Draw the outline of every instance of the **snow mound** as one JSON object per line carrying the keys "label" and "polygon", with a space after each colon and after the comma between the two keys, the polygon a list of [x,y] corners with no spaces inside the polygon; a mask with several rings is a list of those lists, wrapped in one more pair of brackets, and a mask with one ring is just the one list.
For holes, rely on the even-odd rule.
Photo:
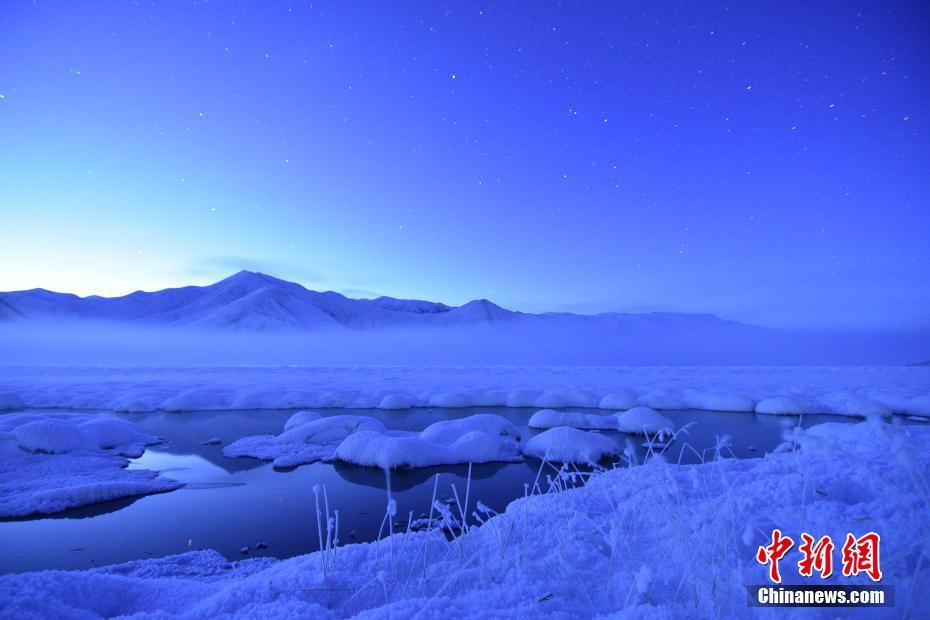
{"label": "snow mound", "polygon": [[129,462],[125,456],[141,456],[146,445],[159,442],[160,438],[147,435],[127,421],[80,414],[23,413],[2,416],[0,422],[0,517],[15,517],[36,514],[47,514],[94,503],[139,495],[169,491],[182,486],[178,481],[159,478],[157,472],[125,469]]}
{"label": "snow mound", "polygon": [[0,411],[20,409],[25,406],[21,398],[15,393],[2,392],[0,395]]}
{"label": "snow mound", "polygon": [[419,433],[391,431],[387,432],[367,431],[354,433],[346,438],[336,449],[336,458],[345,462],[365,466],[373,466],[385,469],[426,467],[430,466],[519,460],[519,431],[508,419],[492,414],[477,414],[465,418],[441,421],[431,425]]}
{"label": "snow mound", "polygon": [[738,412],[753,412],[756,404],[753,399],[737,394],[703,393],[690,394],[686,399],[686,403],[690,408],[709,411]]}
{"label": "snow mound", "polygon": [[625,390],[610,393],[604,396],[599,403],[599,408],[603,409],[618,410],[624,410],[633,408],[638,406],[637,398],[633,391]]}
{"label": "snow mound", "polygon": [[884,404],[876,400],[864,399],[849,399],[843,405],[837,413],[851,416],[867,418],[887,418],[892,416],[892,410]]}
{"label": "snow mound", "polygon": [[321,418],[319,413],[311,411],[299,411],[290,417],[285,423],[284,430],[287,431],[302,425],[312,422]]}
{"label": "snow mound", "polygon": [[243,437],[223,447],[223,454],[230,458],[249,457],[267,461],[273,461],[274,466],[284,468],[321,461],[333,461],[339,443],[354,433],[362,431],[384,431],[386,427],[378,420],[369,416],[347,415],[337,415],[312,419],[311,412],[302,412],[308,415],[294,414],[285,425],[286,430],[279,435],[262,435]]}
{"label": "snow mound", "polygon": [[472,406],[472,401],[468,395],[456,392],[441,392],[431,395],[429,402],[430,407],[445,408],[464,408]]}
{"label": "snow mound", "polygon": [[109,418],[94,418],[80,423],[78,428],[98,449],[120,449],[120,453],[126,456],[135,457],[141,456],[145,446],[160,442],[161,438],[148,435],[140,431],[132,424],[124,420]]}
{"label": "snow mound", "polygon": [[536,397],[536,398],[533,402],[533,406],[543,408],[559,408],[569,406],[569,402],[563,394],[555,391],[546,391]]}
{"label": "snow mound", "polygon": [[161,438],[151,436],[141,432],[129,422],[113,418],[102,418],[77,414],[23,414],[5,422],[6,430],[10,431],[21,449],[34,453],[61,454],[72,452],[113,449],[119,454],[132,457],[140,456],[144,450],[144,446],[160,442]]}
{"label": "snow mound", "polygon": [[673,433],[673,423],[669,420],[652,409],[647,407],[637,407],[616,415],[617,428],[621,432],[635,434],[665,435]]}
{"label": "snow mound", "polygon": [[84,434],[74,425],[62,421],[46,419],[42,419],[20,425],[13,430],[13,435],[21,449],[31,452],[53,454],[59,454],[90,449],[92,445],[88,437]]}
{"label": "snow mound", "polygon": [[387,434],[370,431],[364,431],[349,436],[337,448],[336,455],[339,460],[358,465],[379,467],[385,469],[426,467],[431,466],[517,460],[517,453],[514,443],[500,437],[479,431],[471,431],[448,443],[436,443],[423,439],[419,434]]}
{"label": "snow mound", "polygon": [[467,432],[480,431],[491,435],[509,438],[515,442],[519,442],[521,438],[520,430],[511,422],[502,416],[495,414],[476,414],[464,418],[438,421],[425,428],[420,434],[423,439],[438,443],[449,443]]}
{"label": "snow mound", "polygon": [[816,408],[813,403],[801,398],[793,397],[774,397],[765,399],[756,404],[755,409],[755,413],[775,415],[799,415],[813,413]]}
{"label": "snow mound", "polygon": [[114,398],[111,404],[112,411],[132,413],[156,411],[165,399],[161,395],[155,394],[140,394],[135,389]]}
{"label": "snow mound", "polygon": [[419,467],[435,464],[442,452],[440,446],[422,440],[416,433],[388,434],[371,431],[361,431],[348,437],[340,443],[335,452],[335,457],[342,461],[364,466],[380,467],[386,469],[402,467]]}
{"label": "snow mound", "polygon": [[165,399],[157,408],[165,411],[204,411],[228,408],[224,397],[219,389],[207,389],[196,388],[186,390],[181,393]]}
{"label": "snow mound", "polygon": [[523,454],[552,462],[594,465],[606,457],[615,455],[620,452],[620,448],[616,441],[601,434],[585,431],[570,427],[562,426],[547,430],[531,438],[524,447]]}
{"label": "snow mound", "polygon": [[546,429],[562,426],[566,426],[581,429],[601,430],[616,429],[616,417],[597,414],[592,414],[577,412],[562,412],[551,409],[542,409],[533,414],[528,423],[531,428]]}
{"label": "snow mound", "polygon": [[519,408],[534,407],[537,399],[540,397],[541,392],[532,390],[514,390],[509,393],[506,398],[505,403],[506,407]]}
{"label": "snow mound", "polygon": [[398,409],[407,409],[415,406],[416,402],[413,398],[405,394],[391,394],[383,398],[378,405],[379,409],[393,410]]}
{"label": "snow mound", "polygon": [[302,443],[315,443],[320,444],[340,441],[353,433],[365,430],[383,431],[385,428],[382,422],[372,417],[346,414],[324,417],[297,426],[285,431],[276,438],[277,443],[284,445],[297,442]]}
{"label": "snow mound", "polygon": [[678,410],[686,408],[683,402],[676,397],[670,394],[662,392],[651,392],[638,397],[637,402],[639,405],[653,409],[668,410]]}

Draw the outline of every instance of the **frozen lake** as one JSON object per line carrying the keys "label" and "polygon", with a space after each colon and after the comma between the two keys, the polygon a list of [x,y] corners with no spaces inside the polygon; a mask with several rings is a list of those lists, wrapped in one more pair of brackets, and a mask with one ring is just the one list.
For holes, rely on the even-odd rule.
{"label": "frozen lake", "polygon": [[[318,548],[313,486],[326,485],[330,507],[340,511],[340,539],[343,544],[376,539],[386,507],[385,476],[382,470],[335,463],[317,463],[279,471],[270,464],[250,458],[225,458],[222,446],[242,436],[279,432],[294,411],[245,411],[125,414],[98,413],[130,420],[147,433],[165,437],[165,443],[150,447],[131,467],[156,470],[187,484],[174,492],[113,501],[42,517],[0,521],[0,573],[58,568],[86,568],[147,557],[157,557],[200,548],[214,548],[231,560],[242,558],[241,548],[250,547],[248,556],[267,555],[282,558],[308,553]],[[783,416],[687,410],[661,412],[679,427],[695,422],[665,453],[669,461],[699,462],[701,452],[711,459],[719,438],[730,437],[726,455],[741,458],[759,456],[780,444],[785,427],[830,421],[853,422],[851,418],[827,415]],[[405,527],[410,510],[415,518],[429,512],[435,476],[439,474],[438,498],[451,498],[454,483],[463,501],[468,466],[445,466],[391,472],[391,485],[398,508],[396,520]],[[530,458],[523,462],[476,465],[472,470],[470,511],[478,499],[498,512],[524,492],[524,484],[533,484],[541,463]],[[392,430],[420,430],[438,420],[464,417],[480,411],[503,415],[524,429],[526,439],[538,432],[525,426],[535,409],[511,408],[449,409],[418,408],[407,410],[355,410],[351,413],[376,417]],[[642,437],[606,432],[636,448],[640,461],[645,453]],[[324,416],[346,413],[341,409],[319,410]],[[221,445],[203,445],[205,439],[221,437]]]}

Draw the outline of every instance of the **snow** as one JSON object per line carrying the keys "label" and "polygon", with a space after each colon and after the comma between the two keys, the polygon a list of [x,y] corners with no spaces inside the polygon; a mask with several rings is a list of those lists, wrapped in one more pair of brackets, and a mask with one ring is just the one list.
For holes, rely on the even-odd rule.
{"label": "snow", "polygon": [[855,398],[850,398],[837,405],[830,408],[829,412],[849,416],[867,418],[878,417],[883,418],[892,417],[892,410],[887,406],[875,400]]}
{"label": "snow", "polygon": [[312,412],[300,412],[291,417],[285,424],[285,430],[279,435],[262,435],[243,437],[223,447],[223,454],[228,457],[250,457],[273,462],[275,467],[284,468],[321,461],[332,461],[335,457],[336,449],[341,441],[352,434],[361,431],[385,431],[383,422],[369,416],[347,415],[339,415],[313,418]]}
{"label": "snow", "polygon": [[560,426],[545,431],[531,438],[524,447],[523,454],[552,462],[594,465],[606,457],[618,454],[620,450],[619,445],[613,439],[597,433],[589,432],[566,426]]}
{"label": "snow", "polygon": [[502,416],[494,414],[476,414],[463,418],[438,421],[425,428],[420,434],[424,440],[440,443],[447,443],[455,440],[466,432],[479,431],[494,436],[504,438],[516,443],[520,441],[521,434],[518,428],[511,422]]}
{"label": "snow", "polygon": [[115,453],[132,457],[140,456],[144,450],[144,446],[160,442],[161,438],[148,435],[138,430],[129,421],[78,414],[24,413],[3,416],[0,420],[0,432],[10,433],[20,448],[34,453],[59,454],[80,451],[114,449]]}
{"label": "snow", "polygon": [[[863,401],[874,401],[897,413],[930,416],[930,367],[831,367],[809,368],[761,367],[529,367],[514,366],[464,367],[409,366],[351,367],[179,367],[143,368],[0,366],[0,392],[30,408],[84,408],[137,411],[156,410],[313,409],[328,407],[365,408],[408,406],[496,406],[554,408],[540,403],[556,403],[561,407],[586,407],[620,410],[642,403],[715,410],[745,405],[747,399],[758,403],[756,410],[762,414],[771,406],[779,412],[809,413],[835,403],[829,410],[840,414],[848,401],[858,407]],[[804,404],[784,407],[791,401]]]}
{"label": "snow", "polygon": [[391,327],[401,325],[451,325],[505,319],[515,314],[486,300],[475,300],[457,308],[431,302],[382,297],[374,300],[349,298],[334,292],[320,292],[309,290],[298,284],[256,272],[242,271],[209,286],[190,286],[151,292],[138,291],[128,295],[110,298],[95,296],[85,298],[38,289],[26,291],[0,292],[0,305],[15,311],[4,318],[19,321],[105,321],[138,325],[180,327],[189,330],[279,331],[283,330],[356,327]]}
{"label": "snow", "polygon": [[79,424],[79,429],[98,449],[119,449],[121,454],[135,457],[141,455],[145,445],[161,442],[161,438],[153,437],[141,432],[132,424],[124,420],[109,418],[94,417]]}
{"label": "snow", "polygon": [[658,435],[663,436],[673,433],[674,429],[672,422],[649,407],[637,407],[621,413],[616,416],[616,427],[620,432],[638,434]]}
{"label": "snow", "polygon": [[464,408],[472,406],[472,400],[468,395],[456,392],[439,392],[431,396],[429,400],[429,406],[441,408]]}
{"label": "snow", "polygon": [[519,460],[520,433],[516,426],[504,417],[492,414],[478,414],[460,419],[437,421],[420,432],[388,431],[378,419],[365,416],[339,415],[311,419],[313,414],[303,412],[291,417],[284,427],[289,429],[279,435],[261,435],[241,438],[224,448],[224,455],[232,457],[246,456],[273,461],[276,467],[291,467],[321,460],[326,461],[338,460],[359,465],[387,468],[409,468],[441,465]]}
{"label": "snow", "polygon": [[754,400],[740,394],[729,394],[709,393],[703,392],[701,393],[693,393],[686,396],[685,402],[689,408],[704,410],[735,412],[753,412],[756,404]]}
{"label": "snow", "polygon": [[17,426],[13,430],[13,435],[20,448],[32,452],[53,454],[70,452],[90,449],[91,445],[89,438],[80,431],[75,425],[60,421],[48,419],[40,419]]}
{"label": "snow", "polygon": [[629,409],[638,406],[637,396],[632,390],[625,390],[620,392],[614,392],[604,395],[600,401],[598,406],[602,409],[621,410]]}
{"label": "snow", "polygon": [[179,482],[158,477],[158,472],[125,469],[129,462],[126,457],[141,456],[146,445],[159,442],[160,438],[144,434],[127,421],[77,414],[19,413],[0,416],[0,517],[13,517],[37,514],[48,514],[104,501],[173,490],[181,486]]}
{"label": "snow", "polygon": [[272,461],[276,467],[289,467],[320,461],[338,460],[359,465],[392,468],[519,460],[520,430],[507,419],[495,414],[477,414],[463,418],[439,421],[430,425],[420,433],[387,430],[382,422],[372,417],[353,415],[337,415],[322,417],[313,412],[299,412],[285,423],[285,431],[279,435],[263,435],[244,437],[229,444],[222,452],[228,457],[250,457]]}
{"label": "snow", "polygon": [[423,433],[381,433],[370,431],[356,433],[346,438],[336,450],[336,457],[343,462],[386,469],[428,467],[432,466],[503,461],[514,461],[520,459],[516,444],[508,438],[476,430],[471,431],[445,442],[432,441],[423,437]]}
{"label": "snow", "polygon": [[319,413],[311,411],[299,411],[290,417],[286,422],[284,426],[284,431],[288,431],[299,426],[318,420],[321,416]]}
{"label": "snow", "polygon": [[555,391],[547,391],[537,397],[533,402],[534,406],[548,408],[558,408],[568,406],[567,398],[561,394]]}
{"label": "snow", "polygon": [[811,402],[805,399],[796,397],[774,397],[761,400],[755,405],[755,413],[778,415],[798,415],[816,413],[816,406]]}
{"label": "snow", "polygon": [[417,401],[412,397],[406,394],[394,394],[383,397],[376,408],[389,410],[394,409],[407,409],[413,407]]}
{"label": "snow", "polygon": [[911,415],[930,416],[930,394],[920,396],[907,400],[901,410],[903,412]]}
{"label": "snow", "polygon": [[0,411],[13,410],[24,408],[24,404],[21,398],[17,394],[11,393],[0,393]]}
{"label": "snow", "polygon": [[561,426],[567,426],[580,429],[602,430],[609,429],[616,429],[617,421],[615,417],[599,414],[593,414],[578,412],[562,412],[551,409],[542,409],[533,414],[528,423],[531,428],[546,429]]}
{"label": "snow", "polygon": [[673,395],[662,392],[651,392],[642,395],[637,398],[637,403],[642,406],[654,409],[675,410],[685,409],[686,407],[682,400]]}
{"label": "snow", "polygon": [[540,394],[540,392],[535,390],[516,389],[507,394],[507,395],[503,402],[504,406],[515,408],[526,407],[531,407],[535,406],[536,401]]}
{"label": "snow", "polygon": [[[430,531],[403,532],[377,542],[348,545],[285,560],[250,558],[230,561],[208,550],[81,571],[48,571],[0,576],[0,602],[9,617],[181,616],[190,618],[235,617],[458,617],[622,617],[627,618],[836,617],[836,608],[783,609],[773,615],[746,607],[746,585],[766,583],[766,568],[753,560],[757,546],[766,544],[774,527],[797,539],[802,531],[843,541],[846,533],[873,530],[882,534],[882,584],[895,587],[896,608],[844,609],[844,618],[919,617],[930,605],[930,568],[920,558],[920,543],[929,537],[927,494],[914,493],[915,475],[925,482],[930,466],[930,427],[893,425],[870,421],[854,424],[824,424],[792,435],[799,449],[747,460],[727,459],[682,467],[655,459],[642,466],[606,470],[581,488],[538,494],[512,502],[503,514],[489,517],[477,528],[471,506],[479,506],[473,496],[465,510],[471,529],[451,543],[436,528],[436,518],[427,519]],[[793,567],[800,555],[793,549],[781,564],[785,583],[808,583]],[[869,585],[868,577],[843,577],[838,570],[825,584]],[[575,433],[603,438],[595,433],[563,428],[536,435]]]}

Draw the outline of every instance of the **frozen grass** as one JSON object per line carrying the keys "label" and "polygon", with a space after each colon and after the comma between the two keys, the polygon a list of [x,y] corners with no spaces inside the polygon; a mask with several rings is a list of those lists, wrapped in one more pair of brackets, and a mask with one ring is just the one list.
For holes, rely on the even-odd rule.
{"label": "frozen grass", "polygon": [[[671,592],[677,608],[697,617],[730,617],[751,611],[739,605],[745,601],[745,582],[740,576],[752,567],[752,554],[745,551],[769,536],[774,519],[760,515],[747,522],[740,495],[734,493],[734,459],[727,436],[718,437],[713,449],[698,451],[683,440],[691,424],[673,433],[670,440],[660,432],[645,438],[659,449],[648,447],[644,461],[638,462],[631,444],[620,463],[581,469],[572,464],[557,465],[541,460],[533,483],[525,485],[522,505],[501,515],[478,500],[469,515],[471,472],[470,465],[463,497],[453,482],[450,486],[456,510],[436,499],[441,475],[435,475],[427,530],[417,537],[411,528],[413,512],[409,513],[407,527],[399,541],[392,531],[376,542],[390,546],[390,559],[386,569],[376,565],[367,569],[376,574],[348,599],[357,599],[363,589],[380,584],[387,605],[407,601],[412,591],[418,598],[420,608],[407,608],[416,617],[434,614],[433,606],[457,584],[475,580],[477,570],[483,583],[508,583],[534,563],[526,551],[551,543],[560,562],[550,568],[552,577],[573,585],[590,610],[609,603],[621,603],[615,611],[637,615],[654,603],[658,591]],[[787,472],[801,481],[800,525],[816,531],[825,524],[809,515],[812,467],[802,447],[813,440],[799,425],[785,432],[785,441],[779,448]],[[661,549],[678,549],[675,574],[646,562],[617,576],[618,557],[627,560],[644,555],[634,542],[646,538],[655,542],[659,532],[666,537]],[[904,618],[908,616],[921,575],[927,564],[926,540],[917,540],[887,561],[894,564],[909,554],[917,554],[909,585],[902,594]],[[562,495],[569,517],[555,533],[548,527],[537,527],[539,512],[531,509],[536,497]],[[574,560],[571,545],[580,535],[592,540],[606,555],[606,570],[599,573]],[[616,468],[643,472],[653,483],[633,494],[605,480],[603,484],[592,484]],[[909,468],[920,505],[930,511],[927,474],[916,461]],[[873,479],[868,463],[857,458],[856,451],[841,448],[843,459],[861,475]],[[382,526],[392,527],[397,506],[391,496],[390,475],[386,471],[388,499]],[[685,452],[693,452],[701,462],[699,467],[680,465]],[[681,441],[677,462],[668,461],[668,447],[677,440]],[[534,599],[540,605],[552,600],[556,595],[546,591]],[[584,501],[569,493],[587,487]],[[417,546],[411,559],[406,547],[414,538]],[[884,482],[883,486],[904,500],[900,490]],[[430,579],[440,573],[443,580]]]}

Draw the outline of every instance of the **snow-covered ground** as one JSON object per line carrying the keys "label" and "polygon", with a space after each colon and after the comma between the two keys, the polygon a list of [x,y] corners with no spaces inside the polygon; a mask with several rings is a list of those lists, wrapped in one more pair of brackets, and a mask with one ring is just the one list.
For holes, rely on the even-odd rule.
{"label": "snow-covered ground", "polygon": [[[339,416],[304,411],[291,416],[278,434],[241,437],[224,447],[226,456],[253,456],[287,467],[322,459],[383,468],[514,460],[529,456],[547,460],[528,496],[496,516],[465,489],[451,489],[460,502],[422,507],[433,513],[408,530],[388,537],[393,523],[415,519],[394,513],[396,504],[386,497],[385,540],[344,547],[333,510],[321,492],[321,521],[307,514],[307,537],[322,537],[324,551],[287,560],[261,558],[232,562],[209,550],[78,572],[50,571],[0,577],[3,614],[13,617],[183,616],[444,617],[528,616],[585,617],[617,612],[626,617],[769,617],[765,610],[747,607],[746,585],[765,584],[765,569],[752,558],[776,527],[798,539],[802,530],[842,540],[847,532],[882,534],[883,584],[895,586],[896,608],[862,610],[861,617],[914,615],[930,607],[930,480],[930,426],[903,426],[898,415],[930,415],[930,367],[815,368],[737,367],[283,367],[99,368],[10,366],[0,368],[0,409],[95,409],[116,411],[346,408]],[[144,470],[126,470],[127,459],[157,440],[122,420],[66,411],[12,412],[0,417],[0,516],[50,513],[90,503],[177,488],[179,483]],[[675,430],[658,410],[684,408],[781,414],[836,413],[868,419],[858,424],[823,424],[794,434],[784,450],[752,460],[720,459],[700,465],[677,466],[656,458],[647,464],[603,472],[584,485],[577,469],[548,462],[592,463],[625,450],[599,429],[653,436]],[[473,416],[436,422],[417,432],[386,428],[383,421],[351,411],[358,408],[402,409],[411,407],[476,408]],[[530,426],[548,429],[528,439],[507,419],[480,411],[481,406],[536,407]],[[818,609],[782,610],[777,615],[818,616]],[[830,583],[866,583],[858,578],[832,577]],[[455,528],[454,540],[429,527]],[[787,583],[799,581],[796,571],[785,570]],[[796,563],[793,550],[784,566]]]}
{"label": "snow-covered ground", "polygon": [[[341,546],[283,561],[260,558],[230,562],[215,552],[203,551],[79,572],[48,571],[0,577],[3,614],[12,617],[234,617],[588,617],[615,614],[630,618],[713,617],[921,617],[930,607],[930,499],[927,474],[930,469],[930,427],[883,423],[880,417],[857,424],[823,424],[794,434],[790,441],[799,448],[748,460],[721,459],[694,466],[667,465],[658,459],[644,465],[607,471],[579,489],[569,476],[547,470],[554,483],[540,481],[541,494],[512,502],[503,515],[491,516],[477,498],[463,498],[464,509],[451,515],[475,527],[451,541],[438,532],[403,532],[375,543]],[[802,531],[842,540],[848,531],[860,535],[871,529],[881,535],[882,584],[895,586],[895,607],[852,610],[821,608],[767,610],[747,607],[746,585],[766,583],[767,568],[753,561],[757,547],[768,543],[774,527],[797,539]],[[797,575],[797,547],[781,562],[785,583],[812,583]],[[327,538],[326,514],[318,531],[314,515],[307,515],[307,536]],[[838,571],[826,583],[869,584],[866,576],[843,578]],[[321,497],[321,508],[330,514],[341,506],[325,507]]]}
{"label": "snow-covered ground", "polygon": [[84,408],[123,411],[321,408],[330,407],[400,409],[412,407],[510,406],[543,408],[592,407],[615,411],[643,405],[656,409],[757,410],[761,413],[836,413],[863,416],[890,411],[915,415],[930,415],[930,367],[541,367],[489,366],[459,367],[430,366],[306,367],[292,366],[135,368],[0,366],[0,408]]}

